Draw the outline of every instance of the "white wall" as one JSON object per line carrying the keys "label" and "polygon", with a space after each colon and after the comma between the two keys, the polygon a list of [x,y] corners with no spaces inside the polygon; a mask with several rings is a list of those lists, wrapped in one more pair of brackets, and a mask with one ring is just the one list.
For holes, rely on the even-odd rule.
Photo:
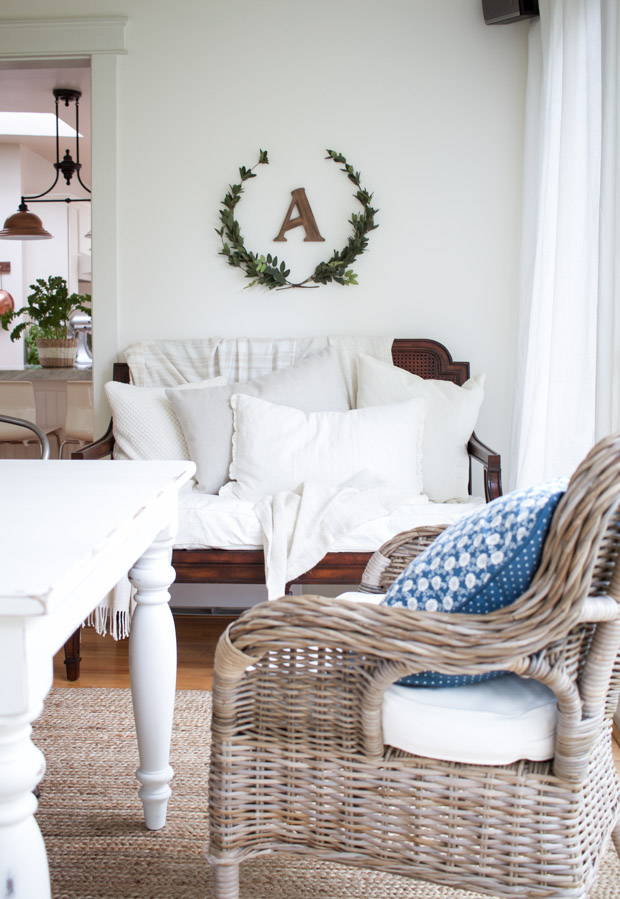
{"label": "white wall", "polygon": [[[108,362],[130,342],[143,338],[246,334],[375,333],[433,337],[445,343],[457,359],[470,359],[473,371],[487,371],[487,393],[478,433],[507,456],[513,376],[527,24],[485,27],[479,0],[335,0],[265,0],[260,5],[236,0],[185,0],[173,5],[162,1],[116,0],[113,13],[128,16],[127,53],[117,61],[117,194],[94,198],[93,252],[96,361],[106,369],[95,377],[109,377]],[[374,192],[379,226],[357,266],[360,286],[274,293],[243,289],[247,282],[218,255],[218,206],[230,182],[236,180],[238,165],[252,165],[260,147],[269,150],[271,166],[250,184],[238,212],[260,252],[279,251],[288,245],[273,244],[294,187],[306,187],[321,230],[332,231],[335,247],[346,241],[346,217],[358,204],[340,195],[348,185],[333,163],[322,161],[326,146],[343,152],[362,174],[362,184]],[[97,250],[112,241],[118,256],[118,289],[115,297],[97,296]],[[57,0],[54,16],[110,15],[112,11],[104,0]],[[45,0],[3,0],[2,18],[50,15]],[[117,204],[115,227],[97,232],[97,205]],[[335,248],[328,240],[322,259]]]}

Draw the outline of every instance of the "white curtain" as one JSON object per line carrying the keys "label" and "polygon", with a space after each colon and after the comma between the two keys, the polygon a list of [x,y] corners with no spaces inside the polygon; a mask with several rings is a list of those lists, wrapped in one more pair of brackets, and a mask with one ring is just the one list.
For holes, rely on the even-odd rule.
{"label": "white curtain", "polygon": [[540,0],[540,18],[530,26],[526,119],[522,252],[519,293],[517,373],[510,466],[512,487],[525,486],[560,475],[569,475],[599,437],[620,427],[620,364],[618,292],[619,152],[618,70],[619,22],[617,0]]}

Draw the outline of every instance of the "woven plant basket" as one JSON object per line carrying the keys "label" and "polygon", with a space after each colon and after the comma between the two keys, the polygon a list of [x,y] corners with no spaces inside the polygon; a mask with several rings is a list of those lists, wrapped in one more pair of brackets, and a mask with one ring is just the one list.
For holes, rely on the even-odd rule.
{"label": "woven plant basket", "polygon": [[78,341],[78,337],[62,339],[36,338],[36,344],[40,362],[42,367],[73,367],[75,360]]}

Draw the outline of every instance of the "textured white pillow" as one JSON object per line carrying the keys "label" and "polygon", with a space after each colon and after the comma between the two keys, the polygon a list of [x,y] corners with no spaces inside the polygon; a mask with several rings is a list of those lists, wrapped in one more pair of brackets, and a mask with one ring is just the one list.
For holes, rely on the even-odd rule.
{"label": "textured white pillow", "polygon": [[263,398],[267,401],[297,408],[308,412],[325,410],[340,411],[348,410],[349,406],[344,381],[335,351],[331,347],[298,363],[245,382],[230,384],[217,388],[189,392],[167,391],[174,411],[181,423],[191,458],[196,464],[197,489],[214,495],[229,478],[229,468],[232,456],[233,421],[230,400],[234,392]]}
{"label": "textured white pillow", "polygon": [[426,401],[420,398],[385,406],[342,412],[305,412],[289,407],[270,403],[258,398],[237,394],[231,398],[234,418],[233,459],[230,469],[230,477],[237,482],[232,491],[241,499],[256,501],[280,491],[294,491],[301,483],[316,482],[337,487],[361,471],[366,471],[386,485],[401,492],[403,497],[419,495],[422,487],[421,468],[421,453]]}
{"label": "textured white pillow", "polygon": [[[105,384],[105,392],[112,411],[115,445],[113,454],[115,459],[142,460],[189,460],[190,456],[181,426],[175,415],[164,387],[143,387],[112,381]],[[185,391],[208,386],[217,386],[227,383],[223,376],[211,379],[183,385],[173,391]]]}
{"label": "textured white pillow", "polygon": [[415,397],[427,399],[428,403],[424,432],[422,469],[424,493],[434,502],[443,502],[466,497],[468,493],[469,472],[468,441],[474,430],[483,397],[484,373],[468,379],[461,388],[450,381],[424,379],[395,366],[377,360],[361,353],[358,357],[358,384],[357,407],[361,408],[398,402]]}

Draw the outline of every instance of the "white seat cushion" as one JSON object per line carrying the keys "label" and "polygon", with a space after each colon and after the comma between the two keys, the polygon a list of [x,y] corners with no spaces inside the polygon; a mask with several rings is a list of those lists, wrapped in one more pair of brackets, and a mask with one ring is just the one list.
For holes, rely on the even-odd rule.
{"label": "white seat cushion", "polygon": [[384,694],[383,715],[384,740],[387,744],[416,755],[445,760],[487,765],[506,765],[523,758],[540,761],[553,757],[557,713],[556,698],[551,690],[539,682],[510,674],[468,686],[445,688],[427,688],[393,685]]}
{"label": "white seat cushion", "polygon": [[[557,715],[556,697],[549,688],[537,681],[509,674],[469,686],[445,688],[429,688],[392,685],[385,691],[382,714],[384,740],[386,744],[416,755],[443,760],[485,765],[504,765],[523,759],[542,761],[553,757]],[[347,592],[340,595],[343,599],[380,604],[384,594],[371,595]]]}
{"label": "white seat cushion", "polygon": [[[196,549],[212,547],[230,549],[263,548],[263,533],[252,501],[238,499],[232,490],[232,484],[225,485],[219,495],[205,494],[190,483],[181,490],[179,496],[179,526],[175,541],[175,548]],[[371,552],[398,533],[419,526],[449,524],[456,521],[476,508],[482,501],[478,498],[471,498],[469,503],[439,504],[427,502],[404,504],[383,517],[364,523],[330,547],[332,552]]]}

